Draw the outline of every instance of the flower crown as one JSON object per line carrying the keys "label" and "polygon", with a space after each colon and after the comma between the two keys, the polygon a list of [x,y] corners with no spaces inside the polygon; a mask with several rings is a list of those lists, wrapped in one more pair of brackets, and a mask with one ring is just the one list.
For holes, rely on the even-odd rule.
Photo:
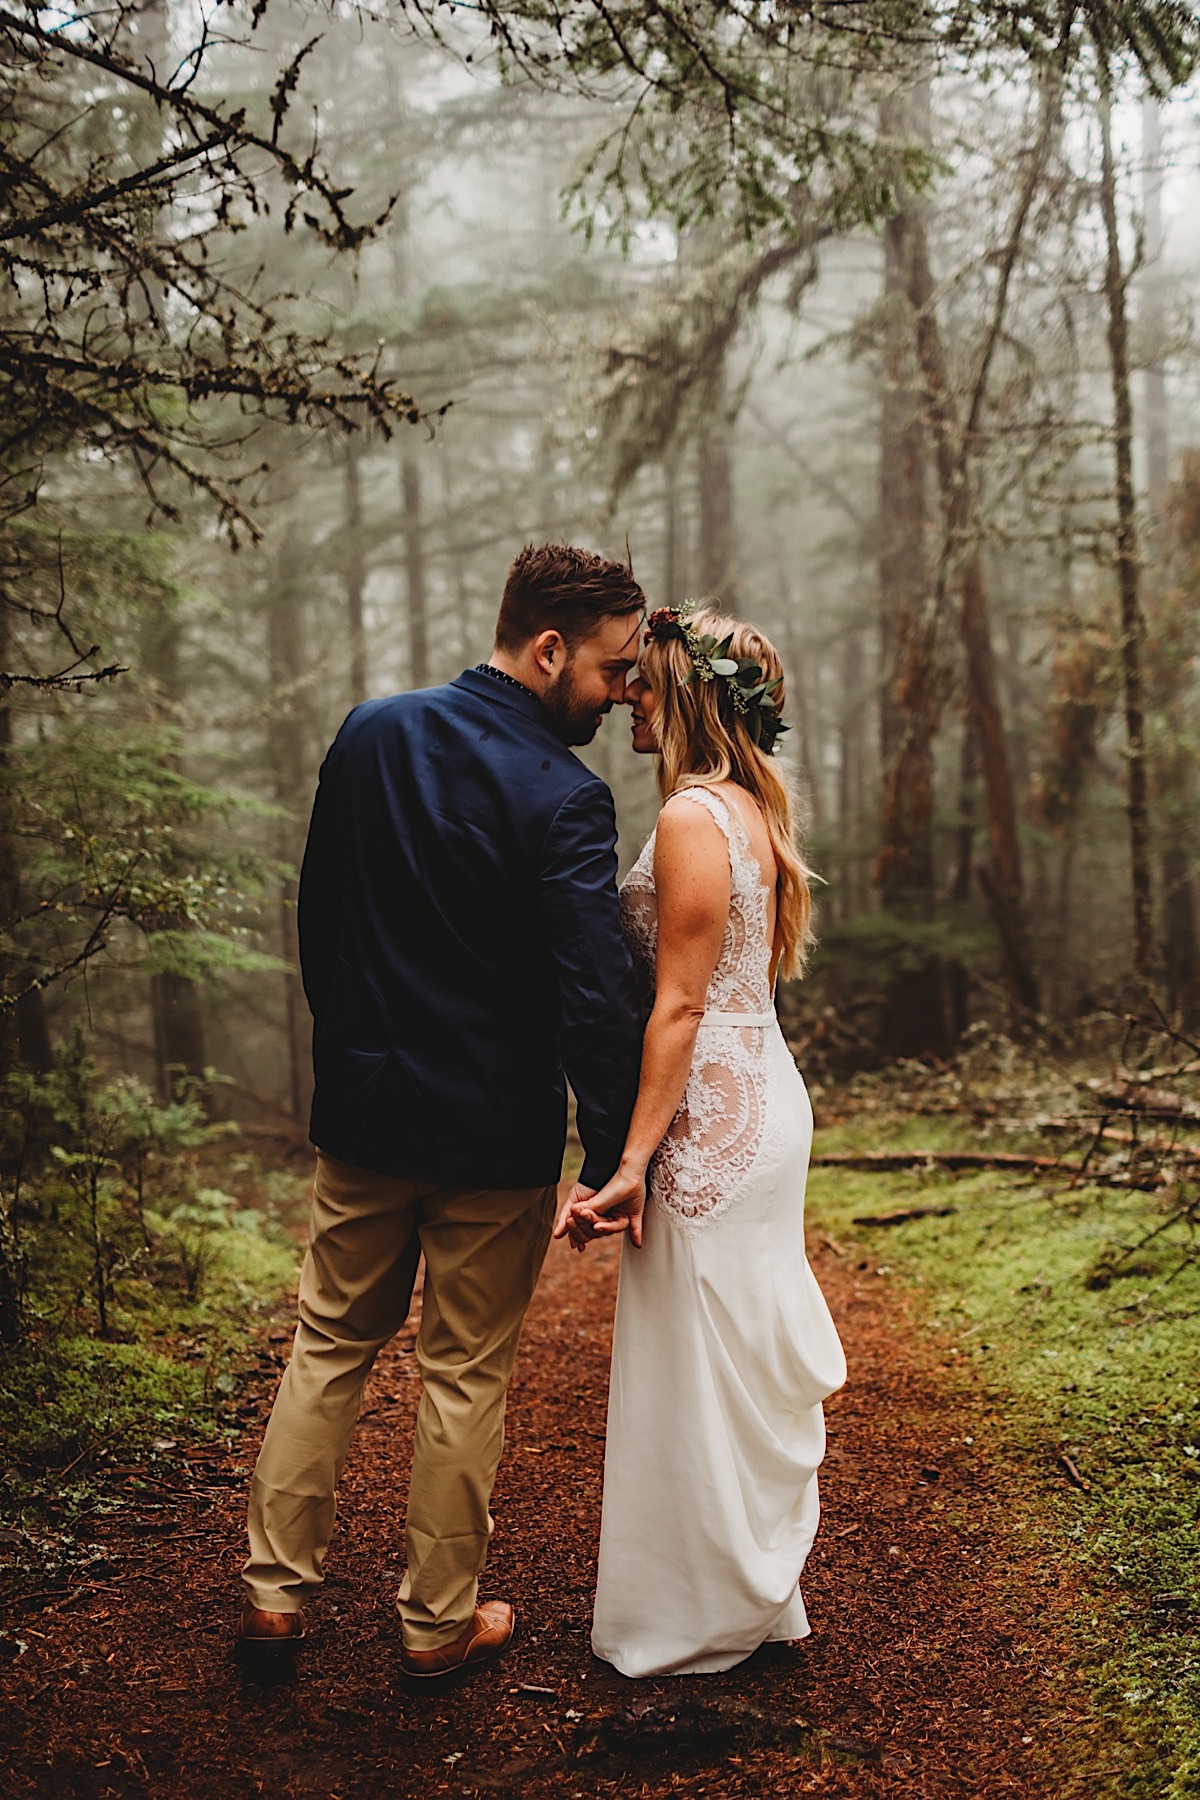
{"label": "flower crown", "polygon": [[680,607],[659,608],[649,614],[643,642],[665,642],[675,637],[683,642],[693,665],[684,679],[685,685],[695,679],[706,684],[717,678],[724,680],[736,712],[745,719],[752,741],[766,755],[773,755],[782,733],[789,729],[780,716],[776,691],[782,683],[782,675],[765,681],[762,665],[753,659],[731,657],[732,632],[722,640],[696,631],[691,621],[696,608],[695,602],[686,602]]}

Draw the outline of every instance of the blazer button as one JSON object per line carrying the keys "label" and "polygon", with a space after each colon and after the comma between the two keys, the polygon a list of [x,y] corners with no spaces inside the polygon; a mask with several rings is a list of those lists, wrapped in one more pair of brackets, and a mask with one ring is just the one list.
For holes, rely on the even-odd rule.
{"label": "blazer button", "polygon": [[544,772],[548,772],[551,767],[551,761],[548,759],[542,761],[541,766],[541,770]]}

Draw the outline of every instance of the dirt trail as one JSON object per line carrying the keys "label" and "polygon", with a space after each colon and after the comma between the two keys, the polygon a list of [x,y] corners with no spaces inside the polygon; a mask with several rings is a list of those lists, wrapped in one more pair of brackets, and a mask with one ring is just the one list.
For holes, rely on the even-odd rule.
{"label": "dirt trail", "polygon": [[771,1647],[727,1675],[631,1684],[591,1659],[588,1641],[616,1251],[607,1246],[580,1259],[555,1246],[530,1317],[510,1401],[508,1443],[495,1496],[496,1538],[484,1592],[516,1601],[522,1638],[507,1659],[451,1692],[414,1689],[400,1678],[392,1597],[399,1573],[409,1437],[418,1388],[410,1327],[377,1366],[344,1482],[338,1534],[295,1680],[270,1689],[245,1683],[230,1660],[246,1469],[257,1443],[284,1345],[265,1350],[239,1458],[193,1456],[189,1470],[92,1527],[105,1559],[67,1599],[32,1599],[16,1613],[28,1650],[4,1672],[3,1785],[7,1795],[223,1800],[258,1794],[372,1800],[439,1795],[773,1797],[1061,1796],[1076,1790],[1071,1772],[1076,1725],[1056,1622],[1064,1601],[1053,1566],[1032,1566],[1008,1520],[1014,1473],[989,1439],[981,1396],[908,1322],[901,1301],[871,1269],[824,1247],[813,1259],[846,1343],[852,1381],[829,1406],[830,1452],[823,1478],[824,1523],[804,1585],[815,1634],[800,1648]]}

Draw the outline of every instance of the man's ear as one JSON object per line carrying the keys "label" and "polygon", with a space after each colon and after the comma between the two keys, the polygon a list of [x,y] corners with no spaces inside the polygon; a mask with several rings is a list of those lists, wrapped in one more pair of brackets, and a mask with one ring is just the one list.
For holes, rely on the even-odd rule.
{"label": "man's ear", "polygon": [[539,669],[548,676],[553,676],[557,669],[561,669],[566,658],[566,644],[561,634],[556,630],[551,629],[542,632],[534,639],[532,645],[535,661]]}

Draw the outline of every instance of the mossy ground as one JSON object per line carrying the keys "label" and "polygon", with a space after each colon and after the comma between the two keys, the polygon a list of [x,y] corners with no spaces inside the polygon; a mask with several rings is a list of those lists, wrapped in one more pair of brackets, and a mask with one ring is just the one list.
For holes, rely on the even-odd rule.
{"label": "mossy ground", "polygon": [[[1169,1231],[1127,1261],[1122,1278],[1095,1286],[1096,1271],[1163,1220],[1162,1204],[1152,1195],[1100,1187],[1036,1184],[999,1174],[865,1173],[816,1167],[810,1181],[810,1228],[879,1263],[881,1277],[904,1283],[952,1362],[974,1366],[980,1409],[979,1439],[1012,1466],[1014,1525],[1038,1555],[1065,1559],[1077,1575],[1079,1599],[1074,1624],[1081,1669],[1093,1690],[1096,1725],[1109,1741],[1107,1791],[1137,1800],[1177,1800],[1200,1793],[1200,1258],[1190,1260],[1188,1239]],[[980,1147],[980,1130],[968,1119],[911,1117],[887,1107],[818,1132],[815,1150]],[[855,1218],[936,1203],[955,1210],[883,1228],[855,1226]],[[1076,1486],[1065,1457],[1088,1488]]]}
{"label": "mossy ground", "polygon": [[308,1173],[263,1169],[240,1153],[213,1170],[238,1200],[236,1208],[189,1243],[190,1266],[175,1253],[172,1220],[147,1212],[149,1243],[146,1253],[115,1279],[108,1338],[98,1335],[93,1310],[82,1292],[43,1288],[33,1294],[26,1340],[0,1358],[0,1441],[4,1446],[5,1479],[0,1486],[0,1519],[12,1524],[65,1519],[94,1508],[115,1473],[135,1465],[162,1469],[192,1444],[236,1429],[235,1399],[240,1378],[266,1323],[295,1279],[299,1253],[297,1237],[309,1185]]}

